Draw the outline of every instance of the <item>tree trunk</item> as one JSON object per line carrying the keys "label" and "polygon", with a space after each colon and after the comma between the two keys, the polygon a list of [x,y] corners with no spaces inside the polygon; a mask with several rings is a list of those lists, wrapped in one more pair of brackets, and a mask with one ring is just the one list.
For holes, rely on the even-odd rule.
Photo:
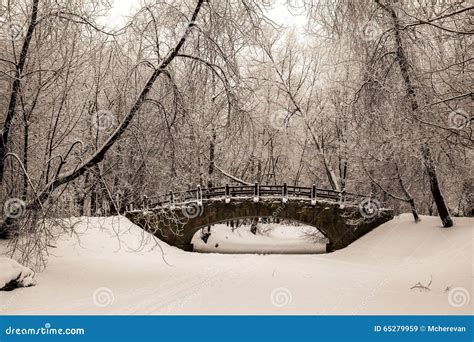
{"label": "tree trunk", "polygon": [[[215,147],[217,135],[214,127],[212,130],[212,136],[210,144],[209,160],[208,179],[208,189],[211,189],[214,185],[214,181],[213,183],[214,178],[215,158]],[[204,233],[208,236],[207,237],[205,242],[207,243],[207,240],[211,234],[211,226],[207,226],[207,231]]]}
{"label": "tree trunk", "polygon": [[77,186],[74,193],[74,212],[76,212],[79,217],[85,216],[84,215],[84,210],[85,202],[84,189],[80,189],[80,184],[77,184]]}
{"label": "tree trunk", "polygon": [[453,222],[438,183],[438,178],[436,172],[436,167],[430,153],[430,149],[425,145],[422,151],[426,169],[429,179],[430,185],[430,189],[433,196],[434,201],[436,205],[438,213],[442,221],[443,227],[449,228],[453,226]]}
{"label": "tree trunk", "polygon": [[25,119],[24,125],[23,148],[23,159],[22,161],[24,169],[23,178],[22,193],[22,197],[23,201],[27,201],[28,189],[28,156],[29,134],[29,125],[27,120]]}
{"label": "tree trunk", "polygon": [[415,222],[416,223],[418,223],[420,220],[415,204],[413,197],[408,200],[408,202],[410,205]]}
{"label": "tree trunk", "polygon": [[210,144],[209,154],[209,158],[208,179],[208,188],[212,188],[214,185],[214,179],[215,157],[215,145],[217,136],[216,135],[216,131],[213,127],[212,132],[212,136]]}
{"label": "tree trunk", "polygon": [[9,135],[15,112],[18,99],[21,89],[21,79],[24,67],[27,60],[29,48],[37,21],[39,0],[33,0],[32,12],[31,15],[26,36],[23,43],[22,47],[17,66],[16,64],[15,76],[12,87],[9,104],[3,126],[2,133],[0,140],[0,185],[3,184],[5,161],[5,157],[7,153],[7,146],[9,138]]}
{"label": "tree trunk", "polygon": [[[410,78],[409,70],[409,64],[403,46],[400,31],[400,24],[399,19],[394,9],[388,5],[382,5],[379,0],[374,0],[391,15],[394,26],[394,32],[396,44],[396,52],[397,60],[405,86],[407,96],[410,102],[414,117],[419,113],[419,105],[416,97],[416,93]],[[431,155],[430,147],[426,143],[421,146],[422,155],[430,183],[430,189],[434,200],[437,207],[440,218],[444,227],[449,227],[453,226],[453,222],[441,191],[439,184],[435,165]]]}
{"label": "tree trunk", "polygon": [[256,235],[257,231],[258,218],[252,218],[250,232],[255,235]]}
{"label": "tree trunk", "polygon": [[415,223],[418,223],[420,220],[416,207],[414,199],[409,192],[405,186],[397,163],[395,163],[395,167],[397,174],[397,175],[399,182],[400,187],[402,190],[411,208],[413,216],[414,216]]}

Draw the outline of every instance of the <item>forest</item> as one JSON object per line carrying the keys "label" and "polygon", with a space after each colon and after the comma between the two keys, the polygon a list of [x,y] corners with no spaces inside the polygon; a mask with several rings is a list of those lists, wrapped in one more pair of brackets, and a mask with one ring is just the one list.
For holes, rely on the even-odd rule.
{"label": "forest", "polygon": [[[281,184],[311,186],[372,196],[397,214],[409,212],[417,222],[421,215],[439,216],[440,226],[455,227],[455,216],[472,216],[474,179],[472,172],[473,124],[473,3],[466,0],[218,0],[138,0],[131,14],[116,26],[107,21],[114,2],[106,0],[4,0],[0,2],[0,110],[2,114],[0,148],[0,235],[26,263],[45,259],[58,231],[50,228],[53,221],[69,232],[75,230],[59,219],[74,216],[106,216],[121,213],[128,202],[165,193],[230,184]],[[274,17],[283,7],[296,20],[284,23]]]}

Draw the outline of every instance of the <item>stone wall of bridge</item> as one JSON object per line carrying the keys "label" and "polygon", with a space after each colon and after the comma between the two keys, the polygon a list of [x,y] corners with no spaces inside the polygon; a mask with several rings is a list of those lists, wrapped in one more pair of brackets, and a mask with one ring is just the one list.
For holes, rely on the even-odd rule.
{"label": "stone wall of bridge", "polygon": [[314,204],[307,200],[299,199],[290,199],[284,204],[281,199],[261,199],[256,202],[251,198],[233,199],[227,204],[224,199],[204,201],[201,205],[190,203],[171,207],[159,208],[143,211],[132,211],[125,214],[128,219],[170,245],[189,251],[194,250],[191,241],[195,233],[202,228],[210,225],[238,219],[257,217],[271,217],[296,221],[300,223],[318,228],[329,241],[328,251],[337,250],[343,248],[378,226],[392,219],[393,211],[386,209],[380,209],[374,217],[368,218],[362,216],[357,205],[341,205],[336,202],[319,201]]}

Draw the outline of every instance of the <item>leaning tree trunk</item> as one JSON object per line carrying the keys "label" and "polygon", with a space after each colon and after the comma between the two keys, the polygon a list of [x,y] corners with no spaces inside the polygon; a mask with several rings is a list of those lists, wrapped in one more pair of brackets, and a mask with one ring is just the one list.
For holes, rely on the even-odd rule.
{"label": "leaning tree trunk", "polygon": [[402,178],[397,164],[395,164],[397,175],[399,181],[399,185],[407,199],[406,201],[410,206],[415,222],[417,224],[420,220],[414,199],[409,192],[405,186]]}
{"label": "leaning tree trunk", "polygon": [[443,196],[440,189],[438,182],[438,178],[436,172],[436,167],[430,152],[430,149],[426,146],[424,146],[422,151],[424,160],[426,164],[426,168],[430,184],[430,189],[440,217],[442,221],[444,227],[449,227],[453,226],[453,222]]}
{"label": "leaning tree trunk", "polygon": [[[415,117],[419,111],[419,105],[417,99],[415,90],[412,83],[408,69],[409,65],[403,46],[400,31],[400,24],[399,19],[394,9],[388,5],[384,5],[378,0],[374,1],[391,15],[394,26],[394,33],[396,45],[396,54],[399,67],[405,86],[407,96],[410,102],[412,111]],[[425,142],[421,148],[421,152],[430,183],[430,189],[434,200],[437,207],[440,218],[444,227],[449,227],[453,226],[453,222],[441,191],[436,170],[436,166],[432,157],[430,148]]]}
{"label": "leaning tree trunk", "polygon": [[412,213],[414,217],[414,219],[416,223],[420,221],[420,219],[416,208],[415,203],[413,198],[410,198],[410,200],[408,202],[411,208]]}

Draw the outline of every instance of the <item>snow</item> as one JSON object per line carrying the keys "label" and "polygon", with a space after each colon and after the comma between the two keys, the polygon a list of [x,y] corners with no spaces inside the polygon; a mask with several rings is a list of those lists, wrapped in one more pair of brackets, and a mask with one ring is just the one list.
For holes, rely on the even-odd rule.
{"label": "snow", "polygon": [[0,289],[4,288],[8,284],[13,281],[17,282],[18,286],[22,287],[26,287],[34,285],[34,272],[30,269],[20,264],[16,261],[6,257],[0,257]]}
{"label": "snow", "polygon": [[307,226],[293,226],[274,224],[259,224],[257,234],[250,233],[250,225],[242,226],[233,230],[229,227],[223,224],[218,224],[211,228],[212,233],[206,244],[200,237],[200,232],[196,233],[192,241],[195,251],[211,253],[256,253],[260,254],[275,253],[307,254],[312,253],[322,253],[326,252],[326,242],[315,243],[307,234],[315,233],[322,239],[324,238],[322,234],[317,234],[317,229]]}
{"label": "snow", "polygon": [[52,249],[47,269],[36,275],[37,286],[0,293],[0,314],[424,314],[449,315],[472,314],[473,237],[474,227],[472,218],[457,218],[453,229],[442,229],[438,217],[422,217],[422,223],[414,224],[410,215],[404,214],[379,227],[344,249],[330,254],[276,255],[197,253],[184,252],[156,240],[123,217],[103,218],[83,218],[77,226],[77,235],[63,236]]}

